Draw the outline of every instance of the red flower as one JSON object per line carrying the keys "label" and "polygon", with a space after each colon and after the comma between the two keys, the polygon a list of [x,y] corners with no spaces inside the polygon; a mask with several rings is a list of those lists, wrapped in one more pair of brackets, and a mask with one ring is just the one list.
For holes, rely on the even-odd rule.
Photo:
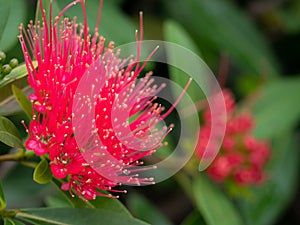
{"label": "red flower", "polygon": [[[136,80],[145,65],[139,66],[139,57],[131,60],[128,66],[124,70],[122,66],[127,60],[119,59],[117,54],[113,54],[114,45],[112,41],[105,48],[105,39],[98,34],[98,24],[95,29],[94,35],[89,35],[87,26],[85,0],[76,0],[67,6],[54,20],[47,21],[41,0],[39,1],[42,14],[43,22],[34,25],[31,21],[26,32],[21,25],[19,37],[28,71],[28,81],[34,92],[30,97],[36,114],[28,127],[29,138],[26,143],[26,147],[32,150],[38,155],[49,154],[51,172],[56,178],[65,179],[62,189],[72,192],[85,199],[93,199],[98,195],[104,195],[99,191],[104,190],[111,191],[119,182],[113,181],[101,175],[94,169],[83,155],[75,139],[74,129],[72,124],[74,115],[72,111],[76,89],[85,72],[96,62],[99,67],[98,74],[105,85],[97,94],[98,98],[91,104],[95,104],[95,129],[106,149],[123,166],[118,168],[113,163],[109,163],[104,156],[99,155],[97,148],[91,150],[91,158],[96,156],[100,167],[108,174],[115,173],[127,184],[141,184],[154,183],[151,179],[135,177],[134,169],[129,173],[124,172],[140,164],[139,159],[153,153],[160,145],[162,140],[168,131],[168,127],[156,132],[152,132],[153,127],[160,121],[165,118],[170,111],[161,116],[162,106],[153,103],[153,96],[159,91],[161,87],[151,86],[150,74],[146,75],[144,79],[136,84]],[[84,16],[84,25],[78,24],[75,17],[71,22],[68,18],[62,18],[63,13],[75,3],[81,3]],[[129,127],[132,135],[121,141],[115,130],[117,126],[121,127],[119,131],[124,131],[123,127]],[[138,115],[134,120],[129,123],[127,118],[123,118],[126,113],[126,104],[134,103],[129,116]],[[116,115],[112,116],[115,101],[119,101],[121,107]],[[135,151],[143,146],[148,146],[150,142],[153,148],[143,151]],[[38,68],[34,69],[33,62],[34,58],[38,63]],[[132,143],[138,138],[142,141],[138,143]],[[50,17],[52,17],[52,7],[50,7]],[[89,141],[89,133],[85,141]],[[119,93],[125,94],[120,98]],[[33,57],[28,53],[32,53]]]}
{"label": "red flower", "polygon": [[[270,148],[267,142],[258,140],[251,135],[251,132],[254,126],[254,120],[250,113],[235,114],[235,101],[233,95],[229,90],[225,89],[223,92],[227,113],[227,123],[225,136],[219,153],[207,171],[209,176],[217,182],[223,182],[226,180],[231,179],[236,183],[241,185],[256,184],[262,182],[265,176],[264,167],[270,155]],[[211,120],[210,117],[211,113],[208,108],[204,113],[204,125],[200,131],[199,142],[197,146],[196,154],[198,158],[202,158],[209,140],[211,131],[210,124]]]}

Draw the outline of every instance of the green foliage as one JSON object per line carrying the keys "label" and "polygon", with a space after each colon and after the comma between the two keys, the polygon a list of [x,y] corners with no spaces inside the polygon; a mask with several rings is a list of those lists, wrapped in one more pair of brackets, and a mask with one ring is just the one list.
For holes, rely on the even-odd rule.
{"label": "green foliage", "polygon": [[282,78],[269,82],[261,88],[257,95],[257,99],[258,98],[253,107],[253,111],[255,118],[256,123],[256,127],[254,133],[256,137],[263,138],[268,138],[280,135],[282,132],[287,131],[295,127],[296,123],[300,120],[300,106],[299,102],[300,90],[300,78]]}
{"label": "green foliage", "polygon": [[[0,82],[0,89],[6,85],[8,84],[24,77],[28,75],[27,69],[25,64],[21,64],[21,65],[15,68],[6,76]],[[36,68],[37,65],[37,62],[35,61],[34,60],[33,64]]]}
{"label": "green foliage", "polygon": [[[35,24],[37,24],[39,20],[41,22],[43,21],[42,16],[42,14],[40,8],[40,2],[42,2],[42,6],[44,10],[45,8],[45,13],[47,20],[50,18],[50,3],[51,1],[47,0],[41,0],[37,1],[37,4],[35,12]],[[52,10],[52,15],[58,15],[60,11],[60,9],[57,3],[57,1],[52,1]]]}
{"label": "green foliage", "polygon": [[[268,42],[275,42],[270,37],[280,40],[288,32],[295,33],[299,30],[298,11],[300,4],[296,0],[274,8],[254,20],[248,16],[248,11],[243,11],[233,1],[215,0],[159,0],[154,2],[159,4],[151,16],[151,2],[138,1],[138,5],[122,0],[105,0],[101,20],[100,33],[109,41],[115,41],[117,45],[135,41],[135,30],[140,28],[137,24],[139,7],[145,7],[144,20],[151,20],[151,26],[145,26],[146,32],[156,37],[164,36],[164,40],[178,44],[190,50],[198,56],[202,56],[214,71],[218,69],[220,54],[225,53],[229,58],[229,85],[243,96],[248,94],[250,100],[245,102],[240,108],[247,107],[254,113],[256,124],[254,135],[260,139],[272,140],[272,154],[267,168],[268,174],[266,182],[256,187],[249,188],[250,194],[234,200],[204,176],[198,175],[193,163],[186,165],[184,173],[179,172],[176,176],[178,182],[187,193],[196,209],[180,225],[273,225],[278,223],[278,218],[288,207],[295,194],[299,177],[299,145],[294,131],[300,119],[300,81],[299,77],[289,78],[277,78],[282,75],[280,65],[284,65],[290,71],[289,64],[279,63]],[[1,176],[6,175],[0,183],[0,211],[9,208],[28,208],[19,210],[16,218],[3,216],[4,225],[45,224],[147,224],[132,216],[122,202],[114,198],[99,197],[92,201],[85,201],[60,189],[63,180],[53,179],[47,160],[43,158],[34,170],[18,166],[7,173],[1,168]],[[32,91],[30,88],[20,89],[26,85],[27,68],[18,54],[21,48],[17,44],[18,27],[22,21],[27,29],[26,13],[30,12],[29,18],[34,20],[34,12],[27,7],[35,1],[0,0],[0,52],[4,50],[8,58],[17,57],[22,64],[14,68],[16,60],[9,62],[13,70],[8,67],[8,61],[1,52],[0,59],[1,69],[5,62],[6,77],[2,71],[0,81],[0,115],[12,115],[20,112],[22,108],[28,118],[32,119],[32,106],[27,97]],[[155,204],[141,196],[128,194],[126,202],[134,215],[152,224],[173,224],[158,209]],[[9,119],[0,116],[0,141],[11,147],[24,149],[23,141],[19,131]],[[91,33],[96,23],[99,0],[87,0],[87,17]],[[190,75],[178,69],[168,65],[168,76],[183,88],[186,84]],[[200,102],[204,97],[199,87],[193,81],[187,92],[194,102]],[[71,19],[75,16],[83,23],[82,6],[77,4],[66,11],[65,16]],[[167,49],[166,56],[171,63],[191,63],[183,56]],[[72,0],[53,0],[53,17]],[[170,155],[175,144],[168,134],[169,146],[164,146],[160,152],[161,158]],[[41,0],[49,19],[50,0]],[[53,190],[53,185],[39,185],[32,181],[32,171],[34,181],[40,184],[45,184],[52,180],[58,190]],[[39,4],[35,16],[35,20],[42,20]],[[172,88],[172,93],[175,98],[179,95],[180,91]],[[192,149],[190,138],[183,149]],[[171,196],[175,188],[171,185],[167,190]],[[265,32],[260,31],[254,22],[258,22]],[[291,43],[293,54],[297,53],[296,47]],[[1,156],[10,151],[1,149]],[[44,203],[51,208],[40,208]],[[157,22],[161,19],[165,19],[168,15],[172,18]],[[158,75],[165,71],[158,68]],[[11,169],[4,164],[3,169]],[[187,101],[183,101],[179,104],[185,105]],[[277,55],[283,58],[288,55]],[[33,64],[37,68],[37,61]],[[269,34],[269,39],[264,38]],[[150,69],[156,70],[157,66]],[[11,88],[15,97],[11,93]]]}
{"label": "green foliage", "polygon": [[51,181],[52,177],[52,173],[50,169],[48,161],[44,159],[42,159],[36,167],[33,174],[33,180],[38,183],[41,184],[45,184]]}
{"label": "green foliage", "polygon": [[[105,37],[107,41],[114,41],[117,46],[123,44],[135,41],[135,31],[137,28],[121,10],[113,4],[109,4],[109,1],[104,1],[102,14],[101,19],[100,31],[101,35]],[[86,5],[88,14],[87,16],[89,27],[91,32],[94,32],[94,28],[96,24],[98,11],[97,10],[99,5],[99,1],[86,1]],[[79,21],[83,22],[83,17],[81,5],[77,3],[77,5],[73,7],[66,11],[65,15],[66,15],[70,18],[77,17]],[[71,1],[69,0],[62,0],[57,2],[57,4],[61,10]],[[138,20],[138,12],[136,17]]]}
{"label": "green foliage", "polygon": [[71,203],[68,201],[62,192],[63,191],[59,191],[57,194],[53,195],[47,196],[45,200],[45,205],[48,207],[55,208],[59,208],[72,207]]}
{"label": "green foliage", "polygon": [[[0,115],[7,116],[13,115],[18,113],[22,111],[22,110],[24,111],[25,110],[21,108],[20,105],[17,100],[13,94],[12,95],[8,94],[8,96],[1,101],[0,102]],[[27,96],[32,93],[32,90],[30,86],[27,86],[23,88],[22,87],[21,92],[22,92]],[[29,109],[28,105],[29,106],[26,100],[22,100],[25,104],[24,106],[27,107],[24,109],[28,110]],[[9,88],[8,87],[8,85],[1,90]],[[32,112],[30,108],[30,110],[30,115]],[[5,93],[9,92],[6,90]],[[21,98],[23,99],[23,97]],[[31,103],[30,104],[31,106]],[[28,112],[29,114],[29,111]]]}
{"label": "green foliage", "polygon": [[6,201],[4,195],[4,191],[3,190],[1,180],[0,183],[0,211],[5,209],[6,207]]}
{"label": "green foliage", "polygon": [[13,85],[12,86],[12,91],[17,101],[21,107],[24,111],[28,118],[31,119],[32,117],[32,105],[30,101],[23,91],[21,90],[17,87]]}
{"label": "green foliage", "polygon": [[19,131],[11,121],[5,117],[0,116],[0,131],[5,131],[11,134],[19,139],[21,139],[21,136]]}
{"label": "green foliage", "polygon": [[258,75],[265,71],[267,75],[271,77],[278,74],[277,64],[267,42],[249,18],[240,12],[230,1],[216,0],[203,0],[199,1],[191,0],[182,1],[178,0],[173,1],[169,0],[164,1],[165,7],[172,17],[175,18],[183,24],[188,31],[193,34],[194,38],[198,41],[199,45],[204,57],[206,57],[215,51],[216,52],[224,51],[229,54],[230,58],[234,61],[241,71],[247,72]]}
{"label": "green foliage", "polygon": [[32,177],[33,169],[31,168],[25,167],[21,165],[17,165],[16,167],[9,171],[6,175],[3,180],[3,187],[7,204],[7,208],[12,209],[17,208],[17,209],[21,208],[30,207],[42,207],[44,197],[51,194],[49,185],[40,185],[33,181]]}
{"label": "green foliage", "polygon": [[4,225],[26,225],[24,223],[14,219],[6,218],[4,220]]}
{"label": "green foliage", "polygon": [[0,141],[7,145],[11,147],[20,148],[24,148],[21,138],[21,136],[18,130],[15,126],[11,121],[4,117],[0,116]]}
{"label": "green foliage", "polygon": [[158,209],[145,198],[140,195],[135,194],[131,194],[129,197],[128,202],[129,207],[134,216],[138,218],[142,219],[150,224],[169,225],[173,224],[158,210]]}
{"label": "green foliage", "polygon": [[[170,20],[164,23],[164,30],[165,40],[171,42],[175,43],[188,49],[196,54],[201,57],[200,50],[199,52],[198,48],[187,32],[177,22]],[[178,84],[183,88],[184,88],[189,78],[189,75],[179,69],[169,65],[168,67],[169,71],[169,75],[170,79]],[[190,65],[190,61],[185,58],[186,57],[175,53],[172,48],[167,48],[167,56],[169,64],[178,64],[178,62],[186,63],[187,66]],[[193,101],[198,101],[204,97],[199,86],[194,82],[192,82],[187,91],[188,95],[192,98]],[[175,98],[179,96],[180,92],[173,89],[172,92]],[[201,73],[199,70],[199,76]]]}
{"label": "green foliage", "polygon": [[24,23],[24,20],[26,16],[26,12],[27,6],[26,1],[12,0],[8,1],[4,0],[0,0],[0,6],[1,4],[0,11],[0,50],[5,50],[3,51],[9,50],[12,46],[18,42],[17,36],[19,32],[18,28],[23,21]]}
{"label": "green foliage", "polygon": [[147,223],[141,221],[131,217],[115,212],[107,210],[101,209],[96,209],[80,208],[82,209],[74,208],[39,208],[37,209],[24,209],[17,213],[16,218],[35,224],[45,224],[78,225],[87,224],[91,225],[108,224],[115,225],[119,225],[121,220],[122,225],[146,225]]}
{"label": "green foliage", "polygon": [[15,136],[10,133],[9,133],[5,131],[0,130],[0,142],[2,142],[8,146],[18,148],[24,148],[22,141]]}
{"label": "green foliage", "polygon": [[[101,209],[110,210],[127,216],[131,216],[129,212],[126,208],[118,199],[105,197],[99,197],[94,200],[89,201],[85,201],[81,199],[76,196],[71,196],[69,192],[62,191],[60,188],[62,183],[59,181],[53,178],[53,182],[55,186],[59,192],[58,195],[52,197],[50,201],[50,206],[54,207],[58,207],[67,206],[75,208],[88,208],[97,209],[97,208]],[[104,192],[104,194],[109,194],[105,192]]]}
{"label": "green foliage", "polygon": [[89,201],[89,202],[88,206],[91,208],[101,209],[108,210],[119,213],[125,216],[131,216],[130,212],[127,209],[118,199],[112,198],[103,197],[99,197],[94,200]]}
{"label": "green foliage", "polygon": [[274,140],[273,145],[272,157],[268,166],[268,176],[265,184],[256,188],[253,188],[253,193],[252,198],[240,200],[240,206],[246,219],[247,225],[271,225],[275,223],[279,216],[292,199],[297,189],[297,180],[299,176],[299,149],[297,145],[297,140],[291,132],[286,133],[281,135]]}
{"label": "green foliage", "polygon": [[201,215],[198,211],[194,211],[196,212],[193,212],[186,218],[184,220],[181,224],[182,225],[206,225],[206,224],[203,219]]}
{"label": "green foliage", "polygon": [[219,225],[221,220],[223,225],[242,225],[243,223],[238,213],[230,200],[214,185],[205,177],[203,175],[199,175],[194,182],[193,187],[193,191],[197,206],[203,216],[205,220],[208,225]]}

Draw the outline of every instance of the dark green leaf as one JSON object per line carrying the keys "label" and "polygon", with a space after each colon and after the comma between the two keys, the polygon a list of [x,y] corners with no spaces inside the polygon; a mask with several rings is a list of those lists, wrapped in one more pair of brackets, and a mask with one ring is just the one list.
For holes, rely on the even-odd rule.
{"label": "dark green leaf", "polygon": [[69,192],[62,191],[60,188],[61,184],[58,180],[53,179],[53,182],[58,189],[59,191],[58,195],[54,196],[47,200],[48,205],[54,207],[68,207],[66,206],[77,208],[88,208],[101,209],[108,210],[125,215],[130,216],[132,216],[131,215],[127,209],[118,199],[105,197],[98,197],[94,200],[91,200],[87,202],[80,199],[76,196],[71,196]]}
{"label": "dark green leaf", "polygon": [[4,221],[4,225],[25,225],[25,224],[17,220],[12,219],[8,218],[5,218]]}
{"label": "dark green leaf", "polygon": [[1,180],[0,183],[0,211],[4,210],[6,207],[6,201],[4,195],[4,191],[3,190]]}
{"label": "dark green leaf", "polygon": [[[171,42],[181,45],[183,47],[187,48],[192,51],[200,57],[201,56],[200,52],[198,48],[187,32],[180,25],[173,21],[167,21],[164,25],[164,30],[165,40]],[[189,78],[188,74],[179,69],[169,65],[168,70],[169,68],[169,74],[170,78],[178,84],[183,88],[184,88]],[[188,68],[191,62],[185,58],[185,56],[175,53],[172,48],[167,48],[167,54],[168,62],[171,64],[177,65],[176,61],[182,63],[186,61]],[[188,95],[192,98],[193,101],[198,101],[203,98],[203,94],[199,86],[194,82],[192,82],[187,91]],[[181,91],[177,91],[173,88],[174,97],[178,97]]]}
{"label": "dark green leaf", "polygon": [[26,220],[26,221],[35,223],[40,221],[44,224],[72,225],[81,225],[85,224],[94,225],[104,224],[117,225],[121,224],[124,225],[146,225],[147,223],[141,221],[134,218],[110,211],[97,209],[93,209],[81,208],[82,209],[74,208],[42,208],[38,209],[26,209],[22,210],[18,213],[17,213],[16,217],[20,219]]}
{"label": "dark green leaf", "polygon": [[[127,16],[114,4],[110,4],[104,0],[102,15],[101,13],[101,23],[99,31],[101,35],[105,37],[109,41],[114,41],[117,46],[123,44],[135,41],[135,31],[137,27],[133,24]],[[87,18],[89,26],[91,32],[93,32],[96,24],[97,18],[99,1],[86,1],[87,11]],[[70,18],[77,17],[79,21],[83,22],[83,17],[81,5],[77,4],[76,6],[72,6],[69,10],[67,10],[65,14]],[[56,2],[62,10],[70,1],[68,0],[61,0]],[[138,12],[137,17],[138,19]]]}
{"label": "dark green leaf", "polygon": [[238,213],[228,198],[215,186],[205,177],[203,175],[199,175],[195,181],[193,185],[193,191],[198,209],[199,209],[205,220],[208,225],[243,225],[242,221]]}
{"label": "dark green leaf", "polygon": [[95,200],[89,201],[89,202],[88,206],[91,208],[109,210],[107,211],[111,211],[122,214],[123,215],[131,216],[130,212],[127,209],[118,199],[111,198],[105,197],[99,197]]}
{"label": "dark green leaf", "polygon": [[72,209],[72,204],[68,201],[67,200],[64,195],[60,192],[57,192],[59,193],[53,196],[50,196],[45,199],[46,206],[49,207],[57,208],[61,207],[63,208],[67,207],[71,207]]}
{"label": "dark green leaf", "polygon": [[14,85],[12,85],[12,90],[15,97],[19,104],[22,108],[29,119],[32,119],[32,105],[30,101],[26,95],[25,95],[23,91],[18,88]]}
{"label": "dark green leaf", "polygon": [[19,132],[15,126],[11,121],[4,117],[0,116],[0,142],[2,142],[7,145],[11,147],[20,148],[24,148],[21,138],[21,136]]}
{"label": "dark green leaf", "polygon": [[16,127],[13,122],[12,122],[8,119],[5,117],[0,116],[0,131],[4,131],[9,133],[15,136],[20,139],[21,139],[21,137],[20,133]]}
{"label": "dark green leaf", "polygon": [[24,146],[21,140],[15,136],[10,133],[9,133],[5,131],[0,131],[0,142],[2,142],[7,145],[11,147],[18,148],[24,148]]}
{"label": "dark green leaf", "polygon": [[44,159],[42,159],[37,166],[34,171],[33,176],[33,180],[38,183],[41,184],[45,184],[51,181],[52,177],[52,173],[49,166],[48,161]]}
{"label": "dark green leaf", "polygon": [[256,188],[253,188],[253,193],[252,198],[246,199],[241,199],[240,209],[241,208],[246,219],[247,225],[274,225],[280,215],[290,203],[294,196],[297,190],[298,179],[299,175],[299,145],[298,139],[290,132],[286,133],[281,135],[274,140],[271,158],[268,168],[268,178],[265,184]]}
{"label": "dark green leaf", "polygon": [[[46,0],[42,0],[42,6],[45,11],[45,14],[48,21],[50,17],[50,2],[52,1]],[[40,8],[40,1],[37,1],[37,5],[35,15],[35,23],[36,25],[38,21],[43,22],[42,15]],[[57,0],[53,1],[52,2],[52,16],[57,16],[59,14],[60,10],[57,4]]]}
{"label": "dark green leaf", "polygon": [[23,21],[24,23],[24,19],[26,15],[27,9],[26,1],[12,0],[8,1],[2,0],[0,0],[1,7],[0,15],[4,14],[0,21],[0,49],[5,51],[10,49],[13,45],[17,43],[18,41],[17,34],[18,36],[19,32],[18,28]]}
{"label": "dark green leaf", "polygon": [[[22,109],[16,99],[14,95],[8,95],[10,96],[6,98],[0,102],[0,115],[8,116],[9,115],[13,115],[18,113],[22,111]],[[32,90],[30,86],[27,86],[22,89],[22,92],[27,96],[32,93]]]}
{"label": "dark green leaf", "polygon": [[255,103],[253,111],[255,118],[256,126],[254,132],[255,136],[262,138],[269,138],[295,127],[300,118],[300,106],[299,102],[300,90],[300,78],[286,78],[284,79],[279,79],[268,83],[262,88],[258,94],[258,101]]}
{"label": "dark green leaf", "polygon": [[10,1],[0,0],[1,7],[0,8],[0,41],[1,39],[3,34],[9,17],[9,15],[11,8],[11,4],[12,2]]}
{"label": "dark green leaf", "polygon": [[199,50],[197,45],[195,44],[193,40],[188,33],[181,25],[176,22],[172,20],[167,20],[164,24],[163,31],[164,29],[164,34],[166,41],[169,41],[180,45],[183,47],[187,48],[192,51],[194,52],[201,57],[201,54]]}
{"label": "dark green leaf", "polygon": [[171,225],[172,223],[153,205],[143,197],[139,195],[135,194],[131,194],[128,200],[129,207],[131,211],[134,216],[143,220],[151,224],[167,225]]}
{"label": "dark green leaf", "polygon": [[184,221],[180,224],[183,225],[206,225],[206,224],[203,219],[200,213],[198,212],[192,212],[188,217],[184,219]]}
{"label": "dark green leaf", "polygon": [[[14,81],[24,77],[28,74],[27,69],[25,64],[21,64],[21,65],[13,69],[10,74],[9,74],[3,78],[4,79],[0,81],[0,89],[6,85]],[[35,61],[34,60],[33,64],[36,68],[37,66],[37,62]]]}
{"label": "dark green leaf", "polygon": [[[188,0],[184,1],[178,0],[167,0],[162,2],[164,2],[166,10],[172,15],[172,17],[183,24],[189,33],[193,34],[193,38],[199,42],[198,44],[204,56],[210,52],[210,54],[215,51],[228,53],[230,57],[238,65],[240,69],[251,74],[256,74],[258,75],[264,72],[267,75],[273,76],[278,74],[277,63],[273,56],[267,41],[261,34],[250,19],[240,12],[238,8],[229,1],[217,0],[200,0],[202,1]],[[207,51],[203,52],[205,48]]]}
{"label": "dark green leaf", "polygon": [[[43,204],[43,200],[47,194],[47,190],[51,190],[45,185],[40,185],[33,181],[32,176],[33,171],[32,168],[25,167],[21,165],[19,165],[7,173],[3,181],[3,188],[5,192],[5,195],[7,203],[7,208],[22,208],[35,207],[39,207]],[[3,172],[5,171],[0,171]]]}
{"label": "dark green leaf", "polygon": [[88,207],[86,202],[79,198],[77,197],[79,196],[74,196],[74,197],[69,194],[71,193],[61,190],[62,181],[58,180],[54,178],[53,180],[52,178],[52,182],[55,186],[65,198],[72,207],[77,208],[84,208]]}

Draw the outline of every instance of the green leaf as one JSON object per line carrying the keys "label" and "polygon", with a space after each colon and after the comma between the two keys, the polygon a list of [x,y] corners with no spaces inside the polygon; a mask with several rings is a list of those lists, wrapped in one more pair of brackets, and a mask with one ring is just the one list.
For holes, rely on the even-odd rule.
{"label": "green leaf", "polygon": [[12,219],[8,218],[5,218],[4,221],[4,225],[25,225],[25,224],[17,220]]}
{"label": "green leaf", "polygon": [[278,75],[278,71],[277,67],[278,63],[274,58],[270,47],[267,41],[255,26],[255,24],[230,1],[216,0],[200,0],[202,1],[188,0],[184,1],[178,0],[167,0],[163,2],[167,11],[171,14],[171,16],[182,24],[189,33],[193,35],[193,39],[198,41],[198,44],[204,56],[218,52],[218,55],[214,56],[219,58],[219,53],[225,51],[240,69],[245,72],[258,75],[264,72],[267,75],[271,76]]}
{"label": "green leaf", "polygon": [[193,185],[193,191],[198,209],[199,209],[205,220],[208,225],[243,225],[242,221],[239,215],[233,205],[227,197],[215,186],[205,177],[203,175],[199,175],[195,181]]}
{"label": "green leaf", "polygon": [[[0,82],[0,89],[6,85],[14,81],[24,77],[28,75],[27,69],[25,64],[21,64],[21,65],[15,68],[6,76]],[[36,61],[33,61],[33,63],[34,67],[38,67],[36,66],[38,65]]]}
{"label": "green leaf", "polygon": [[200,213],[198,212],[192,212],[188,217],[184,219],[184,221],[180,224],[183,225],[206,225],[206,223],[204,222],[202,217]]}
{"label": "green leaf", "polygon": [[200,57],[201,57],[201,54],[198,47],[185,29],[178,23],[173,20],[167,20],[164,24],[163,28],[166,41],[169,41],[180,45],[194,52]]}
{"label": "green leaf", "polygon": [[32,119],[32,105],[30,101],[23,91],[19,89],[19,88],[14,85],[12,85],[12,90],[15,97],[21,107],[22,108],[29,119]]}
{"label": "green leaf", "polygon": [[72,208],[72,204],[68,201],[64,195],[63,196],[62,190],[55,195],[46,197],[45,202],[45,203],[47,207],[56,208],[63,207],[61,208],[70,207]]}
{"label": "green leaf", "polygon": [[[56,203],[58,203],[59,207],[68,205],[68,206],[76,208],[85,208],[104,209],[109,210],[125,215],[131,216],[131,215],[124,205],[117,199],[105,197],[98,197],[94,200],[88,201],[84,201],[76,196],[71,196],[69,192],[63,191],[60,189],[62,183],[59,181],[55,179],[52,180],[59,193],[56,197],[51,199]],[[49,205],[57,207],[57,204],[55,205]]]}
{"label": "green leaf", "polygon": [[70,205],[75,208],[83,208],[88,207],[86,202],[76,196],[72,197],[69,192],[68,192],[61,190],[62,181],[54,178],[53,180],[52,178],[52,182],[60,193],[63,194],[63,195]]}
{"label": "green leaf", "polygon": [[105,197],[99,197],[94,200],[89,201],[89,202],[88,206],[91,208],[109,210],[118,213],[123,214],[121,215],[126,215],[131,217],[131,215],[130,213],[124,205],[117,199]]}
{"label": "green leaf", "polygon": [[10,171],[4,178],[3,183],[3,188],[5,192],[5,195],[7,203],[7,208],[11,209],[18,208],[40,207],[43,203],[43,198],[44,200],[46,193],[47,195],[47,190],[50,190],[47,185],[40,185],[33,181],[32,176],[32,172],[33,172],[32,168],[25,167],[21,165],[18,165]]}
{"label": "green leaf", "polygon": [[13,136],[13,135],[9,133],[4,131],[0,131],[0,142],[2,142],[8,146],[16,148],[24,148],[24,146],[21,140],[15,136]]}
{"label": "green leaf", "polygon": [[253,193],[252,198],[246,199],[241,199],[240,207],[246,219],[247,225],[274,225],[279,217],[286,209],[290,204],[290,202],[294,199],[297,189],[299,174],[299,142],[297,137],[290,132],[282,134],[273,141],[273,145],[271,159],[267,169],[268,174],[268,178],[265,183],[265,184],[253,189]]}
{"label": "green leaf", "polygon": [[22,22],[24,22],[25,16],[26,18],[27,6],[26,1],[12,0],[8,1],[4,0],[0,0],[1,9],[0,14],[2,18],[0,20],[0,49],[4,51],[9,50],[12,46],[18,42],[18,40],[17,36],[19,32],[18,28]]}
{"label": "green leaf", "polygon": [[285,79],[280,79],[269,82],[257,93],[258,99],[254,106],[252,106],[255,119],[256,126],[254,131],[254,135],[259,138],[268,138],[273,137],[280,134],[285,131],[289,130],[295,127],[300,118],[300,106],[299,102],[300,90],[300,78],[283,78]]}
{"label": "green leaf", "polygon": [[3,190],[1,180],[0,183],[0,211],[4,210],[6,207],[6,201],[4,195],[4,191]]}
{"label": "green leaf", "polygon": [[131,194],[129,197],[128,202],[129,207],[131,211],[134,216],[143,220],[151,224],[167,225],[171,225],[172,223],[157,209],[150,202],[140,195],[135,194]]}
{"label": "green leaf", "polygon": [[[116,44],[116,46],[127,43],[135,41],[135,31],[137,27],[133,24],[130,20],[120,9],[116,4],[110,4],[109,1],[104,1],[102,14],[101,15],[101,23],[99,31],[101,35],[105,37],[107,41],[114,41]],[[89,28],[92,33],[96,24],[98,12],[99,1],[86,1],[87,17]],[[77,4],[66,11],[65,15],[72,19],[75,15],[78,19],[82,23],[83,19],[82,9],[80,4]],[[61,0],[57,2],[58,6],[62,9],[71,1],[68,0]],[[136,17],[138,20],[138,12]]]}
{"label": "green leaf", "polygon": [[11,4],[12,2],[10,1],[0,0],[1,7],[0,8],[0,41],[1,39],[3,34],[9,17],[9,13],[11,8]]}
{"label": "green leaf", "polygon": [[[168,20],[170,21],[165,22],[163,29],[164,31],[165,40],[171,42],[181,45],[183,47],[187,48],[192,51],[200,57],[201,57],[200,51],[192,39],[186,31],[179,24],[174,21]],[[184,88],[190,76],[181,70],[169,65],[168,70],[169,68],[169,75],[172,81],[174,81],[178,84],[183,88]],[[204,97],[204,96],[200,88],[196,83],[197,82],[192,82],[187,91],[188,95],[191,97],[194,102],[198,101]],[[172,48],[167,48],[167,56],[169,64],[178,64],[175,62],[182,62],[180,63],[186,62],[189,66],[191,62],[189,61],[183,56],[172,51]],[[175,98],[182,92],[180,90],[176,91],[175,89],[172,89]],[[184,104],[183,102],[180,104]]]}
{"label": "green leaf", "polygon": [[52,173],[49,166],[48,161],[44,159],[42,159],[37,166],[34,171],[33,176],[33,180],[38,183],[41,184],[45,184],[51,181],[52,177]]}
{"label": "green leaf", "polygon": [[[45,10],[45,13],[47,20],[50,18],[50,2],[52,1],[46,0],[41,0],[43,9]],[[42,16],[40,8],[40,1],[37,1],[35,15],[35,23],[36,25],[38,21],[42,22]],[[52,16],[57,16],[59,14],[60,10],[57,3],[57,0],[53,1],[52,2]]]}
{"label": "green leaf", "polygon": [[5,131],[17,137],[17,138],[21,139],[21,137],[20,133],[16,127],[13,122],[12,122],[8,119],[5,117],[0,116],[0,131]]}
{"label": "green leaf", "polygon": [[[16,114],[23,111],[16,99],[14,95],[9,95],[8,97],[1,101],[0,102],[0,115],[7,116]],[[21,91],[27,96],[32,93],[32,88],[29,86],[23,87]]]}
{"label": "green leaf", "polygon": [[81,225],[85,224],[94,225],[104,224],[117,225],[121,224],[124,225],[146,225],[147,223],[133,218],[128,216],[106,210],[93,209],[81,208],[82,209],[74,208],[40,208],[38,209],[27,209],[21,210],[18,214],[17,212],[16,218],[24,220],[29,222],[36,223],[48,224],[69,225]]}
{"label": "green leaf", "polygon": [[11,147],[20,148],[24,148],[24,146],[22,142],[20,133],[19,132],[15,126],[11,121],[4,117],[0,116],[0,142],[2,142],[7,145]]}

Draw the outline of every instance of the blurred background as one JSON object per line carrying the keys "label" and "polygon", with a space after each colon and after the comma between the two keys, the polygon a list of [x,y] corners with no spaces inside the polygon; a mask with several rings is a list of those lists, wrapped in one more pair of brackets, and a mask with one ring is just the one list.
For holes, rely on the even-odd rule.
{"label": "blurred background", "polygon": [[[113,40],[116,46],[134,41],[135,30],[139,28],[139,11],[143,11],[145,39],[163,40],[174,42],[190,49],[201,56],[217,77],[222,87],[230,88],[236,96],[239,106],[249,108],[255,117],[257,126],[253,132],[256,137],[269,140],[272,145],[272,155],[267,167],[269,176],[265,183],[257,187],[250,187],[253,197],[241,196],[237,198],[223,191],[222,186],[210,183],[226,196],[233,205],[245,224],[254,225],[279,225],[300,224],[299,160],[300,78],[300,65],[299,61],[300,49],[300,0],[146,0],[105,0],[101,20],[100,32],[108,41]],[[186,182],[176,176],[154,186],[136,188],[128,187],[128,194],[121,196],[121,200],[131,211],[133,215],[154,224],[214,224],[206,221],[205,210],[192,200],[197,199],[195,191],[191,193],[182,183],[192,183],[193,178],[189,175]],[[51,185],[46,187],[32,182],[32,170],[10,163],[1,166],[0,176],[6,193],[9,207],[14,208],[24,207],[53,206],[59,199],[54,197],[56,192]],[[7,58],[15,57],[23,63],[22,52],[17,38],[19,25],[35,19],[36,0],[0,0],[0,12],[9,11],[7,20],[0,20],[0,50],[5,51]],[[5,101],[11,94],[10,87],[3,87],[0,93],[0,114],[10,117],[26,137],[23,127],[19,121],[25,118],[14,101]],[[86,0],[88,9],[88,22],[92,31],[96,20],[98,0]],[[152,65],[155,75],[173,78],[166,65]],[[76,6],[66,12],[66,16],[82,18],[80,7]],[[53,2],[56,10],[62,9],[70,0],[58,0]],[[27,87],[26,78],[15,83],[21,88]],[[10,148],[0,143],[1,154],[8,152]],[[198,96],[192,96],[196,101]]]}

